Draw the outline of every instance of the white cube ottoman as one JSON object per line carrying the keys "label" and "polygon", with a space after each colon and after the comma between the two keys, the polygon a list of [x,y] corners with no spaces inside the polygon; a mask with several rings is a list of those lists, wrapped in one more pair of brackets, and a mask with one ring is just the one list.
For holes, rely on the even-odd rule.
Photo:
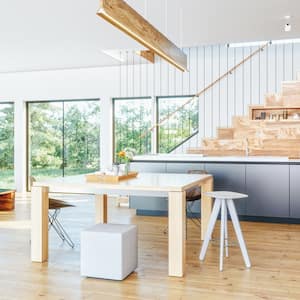
{"label": "white cube ottoman", "polygon": [[107,279],[122,280],[137,268],[137,227],[134,225],[108,224],[98,224],[90,228],[86,229],[81,232],[81,275],[83,276]]}

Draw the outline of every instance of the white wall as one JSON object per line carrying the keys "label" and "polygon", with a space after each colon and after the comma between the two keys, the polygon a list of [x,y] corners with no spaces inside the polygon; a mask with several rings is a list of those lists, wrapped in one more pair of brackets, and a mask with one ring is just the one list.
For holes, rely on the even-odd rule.
{"label": "white wall", "polygon": [[[223,46],[204,46],[200,47],[183,49],[189,56],[188,64],[190,72],[182,73],[160,59],[155,65],[142,64],[113,67],[34,72],[7,74],[0,74],[0,101],[15,101],[15,174],[18,191],[24,190],[25,174],[25,155],[26,151],[24,101],[101,98],[101,162],[104,167],[111,163],[112,154],[111,97],[127,97],[194,94],[206,86],[248,55],[258,47],[230,48]],[[239,68],[237,71],[221,82],[199,99],[199,112],[200,116],[199,135],[177,151],[185,151],[186,147],[200,145],[202,137],[214,137],[217,127],[231,125],[231,116],[247,114],[249,104],[263,103],[264,94],[268,92],[279,92],[281,80],[289,80],[296,79],[296,72],[300,70],[300,44],[288,44],[284,45],[272,45]]]}
{"label": "white wall", "polygon": [[118,74],[116,68],[99,68],[37,72],[29,72],[10,74],[0,74],[0,101],[14,101],[15,105],[15,178],[16,186],[18,191],[25,191],[26,167],[26,122],[25,115],[26,101],[41,100],[85,99],[94,98],[100,98],[101,104],[101,162],[106,165],[110,163],[111,159],[111,129],[111,103],[110,98],[114,93]]}

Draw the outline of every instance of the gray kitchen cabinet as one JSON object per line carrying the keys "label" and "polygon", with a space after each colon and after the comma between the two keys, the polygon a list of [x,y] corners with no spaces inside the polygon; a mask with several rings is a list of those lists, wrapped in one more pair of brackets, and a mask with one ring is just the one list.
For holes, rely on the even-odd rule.
{"label": "gray kitchen cabinet", "polygon": [[[204,165],[203,163],[184,163],[179,162],[175,163],[167,163],[166,165],[166,169],[167,173],[188,173],[188,171],[193,170],[205,170]],[[199,214],[201,210],[200,207],[200,202],[201,201],[197,200],[192,202],[187,202],[187,208],[188,214],[190,213],[195,214]]]}
{"label": "gray kitchen cabinet", "polygon": [[178,162],[180,163],[167,163],[166,166],[166,172],[169,173],[188,173],[188,171],[193,170],[204,170],[204,164],[202,163],[182,163]]}
{"label": "gray kitchen cabinet", "polygon": [[130,165],[130,170],[135,171],[142,173],[165,173],[166,171],[166,163],[162,162],[150,162],[152,163],[144,162],[131,162]]}
{"label": "gray kitchen cabinet", "polygon": [[[219,191],[223,190],[224,191],[231,191],[235,192],[246,193],[245,164],[239,164],[205,163],[205,169],[208,173],[213,175],[214,179],[214,190]],[[246,213],[247,198],[241,199],[235,201],[236,208],[239,215],[245,215]]]}
{"label": "gray kitchen cabinet", "polygon": [[[159,197],[154,197],[134,196],[130,196],[130,207],[137,209],[137,213],[143,213],[143,211],[158,211],[153,214],[159,214],[168,210],[168,203],[167,198]],[[140,162],[131,162],[130,165],[130,170],[145,173],[166,173],[166,163],[162,162],[163,163],[157,162],[150,163]]]}
{"label": "gray kitchen cabinet", "polygon": [[247,200],[247,215],[250,216],[275,217],[289,217],[289,165],[250,164],[246,165],[246,192],[249,196]]}
{"label": "gray kitchen cabinet", "polygon": [[290,217],[293,218],[300,218],[300,165],[291,165],[290,168]]}

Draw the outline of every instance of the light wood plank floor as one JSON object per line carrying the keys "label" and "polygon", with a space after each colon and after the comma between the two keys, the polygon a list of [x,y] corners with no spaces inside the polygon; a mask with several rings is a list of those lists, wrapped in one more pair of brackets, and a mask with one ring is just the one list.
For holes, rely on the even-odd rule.
{"label": "light wood plank floor", "polygon": [[[242,222],[242,227],[253,267],[249,270],[245,269],[238,246],[230,247],[230,257],[226,258],[223,272],[218,272],[218,258],[219,252],[218,245],[213,245],[209,247],[207,258],[203,264],[198,261],[200,242],[200,231],[192,222],[188,222],[187,257],[187,268],[185,278],[171,278],[167,276],[167,236],[163,233],[167,223],[167,219],[162,217],[136,217],[134,211],[126,208],[116,208],[112,200],[109,209],[109,221],[114,222],[127,223],[131,222],[138,225],[139,233],[139,268],[125,280],[121,282],[80,277],[79,248],[79,242],[80,230],[92,224],[94,219],[93,202],[86,198],[77,200],[75,208],[65,209],[60,217],[77,245],[74,250],[63,244],[52,230],[50,236],[50,258],[48,263],[40,264],[30,262],[30,205],[29,198],[18,195],[15,212],[0,212],[0,299],[31,299],[86,299],[90,300],[99,299],[110,299],[114,300],[125,299],[190,299],[300,299],[300,225],[269,224],[263,223]],[[233,236],[231,225],[229,234]]]}

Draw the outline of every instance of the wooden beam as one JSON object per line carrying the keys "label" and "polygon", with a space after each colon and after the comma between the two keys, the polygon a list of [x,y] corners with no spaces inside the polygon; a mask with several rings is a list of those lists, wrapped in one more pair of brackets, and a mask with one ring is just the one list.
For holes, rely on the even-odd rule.
{"label": "wooden beam", "polygon": [[184,52],[180,49],[145,19],[132,8],[123,0],[100,0],[100,8],[97,14],[127,34],[150,50],[164,59],[182,71],[187,71],[187,57]]}
{"label": "wooden beam", "polygon": [[136,52],[139,54],[137,55],[139,55],[151,63],[154,63],[155,61],[155,53],[153,51],[149,50],[143,50],[141,51]]}

